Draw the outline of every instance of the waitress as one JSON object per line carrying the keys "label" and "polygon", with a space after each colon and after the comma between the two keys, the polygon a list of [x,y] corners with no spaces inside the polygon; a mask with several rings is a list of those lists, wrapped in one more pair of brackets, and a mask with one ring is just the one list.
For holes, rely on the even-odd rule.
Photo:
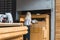
{"label": "waitress", "polygon": [[24,34],[24,40],[30,40],[30,31],[31,19],[31,13],[29,12],[27,12],[27,16],[26,14],[24,25],[28,27],[28,32],[25,36]]}

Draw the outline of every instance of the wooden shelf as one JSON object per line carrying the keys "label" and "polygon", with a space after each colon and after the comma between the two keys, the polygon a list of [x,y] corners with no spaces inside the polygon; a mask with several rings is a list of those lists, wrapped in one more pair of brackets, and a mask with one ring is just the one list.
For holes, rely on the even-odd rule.
{"label": "wooden shelf", "polygon": [[[45,18],[49,15],[45,14],[40,14],[42,15],[32,15],[32,18]],[[20,15],[20,22],[23,23],[24,21],[25,15]],[[21,19],[22,17],[22,21]]]}
{"label": "wooden shelf", "polygon": [[22,24],[20,23],[0,23],[0,27],[3,26],[20,26]]}
{"label": "wooden shelf", "polygon": [[[47,18],[45,17],[49,15],[45,14],[42,14],[40,15],[32,15],[32,18]],[[25,15],[20,15],[20,18],[25,18]]]}

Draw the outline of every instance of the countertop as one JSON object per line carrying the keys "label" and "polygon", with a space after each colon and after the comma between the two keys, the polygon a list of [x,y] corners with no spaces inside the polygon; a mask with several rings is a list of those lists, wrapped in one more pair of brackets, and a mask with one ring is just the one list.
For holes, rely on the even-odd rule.
{"label": "countertop", "polygon": [[19,26],[23,23],[0,23],[0,26]]}
{"label": "countertop", "polygon": [[29,32],[27,30],[29,29],[25,26],[20,26],[20,25],[20,23],[0,23],[0,26],[6,26],[15,25],[13,26],[18,25],[19,25],[19,26],[15,27],[6,27],[0,28],[0,40],[9,38],[14,37],[21,35],[27,34]]}

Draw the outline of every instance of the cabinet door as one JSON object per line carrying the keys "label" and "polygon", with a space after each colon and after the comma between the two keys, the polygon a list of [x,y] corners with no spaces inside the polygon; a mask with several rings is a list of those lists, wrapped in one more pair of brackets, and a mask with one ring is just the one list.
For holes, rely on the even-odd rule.
{"label": "cabinet door", "polygon": [[34,23],[33,29],[33,33],[39,33],[39,25],[38,24],[40,23],[36,23],[35,25]]}
{"label": "cabinet door", "polygon": [[42,22],[39,21],[38,23],[34,24],[31,26],[31,30],[29,31],[31,31],[30,35],[30,39],[33,40],[44,40],[44,34],[43,27],[45,27],[45,22],[44,21]]}

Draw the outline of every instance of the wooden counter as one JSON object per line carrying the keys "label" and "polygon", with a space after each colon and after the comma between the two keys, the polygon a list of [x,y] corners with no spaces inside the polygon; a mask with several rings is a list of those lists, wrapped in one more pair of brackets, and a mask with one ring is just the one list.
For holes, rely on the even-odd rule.
{"label": "wooden counter", "polygon": [[0,40],[23,40],[23,35],[27,33],[28,32],[27,29],[29,29],[25,26],[15,26],[13,27],[4,27],[0,28]]}

